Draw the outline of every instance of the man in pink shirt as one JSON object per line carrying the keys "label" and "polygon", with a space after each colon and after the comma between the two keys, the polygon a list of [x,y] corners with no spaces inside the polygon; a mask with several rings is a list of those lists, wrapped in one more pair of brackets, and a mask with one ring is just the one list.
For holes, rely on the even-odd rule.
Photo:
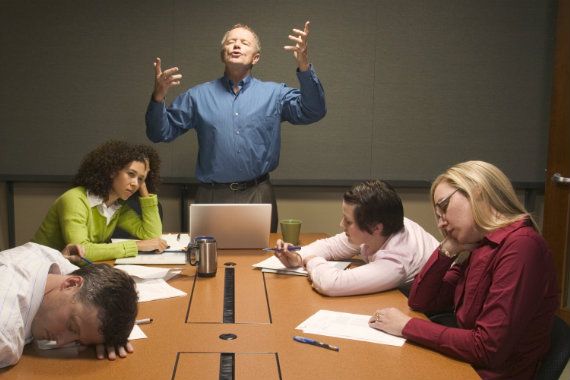
{"label": "man in pink shirt", "polygon": [[[278,240],[276,255],[286,267],[298,267],[304,265],[309,273],[314,288],[320,293],[330,296],[342,296],[373,293],[408,285],[412,282],[438,244],[437,240],[416,223],[404,217],[402,202],[395,190],[388,184],[379,180],[371,180],[356,185],[343,196],[341,226],[344,232],[330,238],[319,240],[302,248],[299,252],[288,252],[288,243]],[[343,270],[330,266],[326,261],[333,260],[345,260],[351,258],[358,254],[366,264],[349,270]]]}

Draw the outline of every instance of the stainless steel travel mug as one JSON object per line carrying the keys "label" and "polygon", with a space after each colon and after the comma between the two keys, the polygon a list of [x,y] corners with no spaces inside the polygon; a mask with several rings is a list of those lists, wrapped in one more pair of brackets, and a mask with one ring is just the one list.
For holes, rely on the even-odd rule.
{"label": "stainless steel travel mug", "polygon": [[217,247],[215,238],[208,236],[200,236],[195,238],[193,243],[188,246],[188,262],[192,265],[197,267],[197,275],[200,277],[212,277],[216,275],[217,269]]}

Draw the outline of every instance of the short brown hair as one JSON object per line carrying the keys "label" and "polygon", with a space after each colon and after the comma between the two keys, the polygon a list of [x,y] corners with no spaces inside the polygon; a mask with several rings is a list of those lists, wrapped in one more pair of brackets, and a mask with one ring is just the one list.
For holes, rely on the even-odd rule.
{"label": "short brown hair", "polygon": [[134,325],[138,309],[138,297],[133,279],[123,271],[105,264],[91,264],[78,269],[70,274],[83,277],[83,283],[76,297],[79,302],[93,306],[98,309],[98,318],[101,324],[98,331],[103,335],[105,344],[114,346],[126,344],[131,331]]}
{"label": "short brown hair", "polygon": [[403,228],[403,221],[404,215],[402,202],[399,196],[392,186],[385,182],[380,180],[369,180],[353,186],[352,189],[344,193],[343,199],[345,203],[355,205],[354,214],[356,224],[362,230],[372,233],[374,225],[383,224],[382,236],[389,236],[399,231]]}

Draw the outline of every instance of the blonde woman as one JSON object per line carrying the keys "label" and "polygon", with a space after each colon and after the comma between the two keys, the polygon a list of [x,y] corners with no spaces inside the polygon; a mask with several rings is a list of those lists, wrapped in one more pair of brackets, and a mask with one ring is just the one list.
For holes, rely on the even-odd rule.
{"label": "blonde woman", "polygon": [[427,313],[454,311],[457,327],[449,327],[416,318],[411,318],[395,308],[377,310],[370,320],[370,326],[396,335],[472,364],[480,376],[485,379],[506,378],[528,379],[532,378],[549,346],[549,338],[559,296],[551,254],[544,239],[540,236],[535,223],[518,199],[509,180],[497,167],[483,161],[470,161],[455,165],[436,178],[431,187],[431,197],[439,228],[445,237],[414,281],[409,299],[410,308]]}

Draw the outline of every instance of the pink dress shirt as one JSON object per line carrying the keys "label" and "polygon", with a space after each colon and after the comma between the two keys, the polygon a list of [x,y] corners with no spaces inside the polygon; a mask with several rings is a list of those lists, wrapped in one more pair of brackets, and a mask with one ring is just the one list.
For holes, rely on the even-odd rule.
{"label": "pink dress shirt", "polygon": [[[404,229],[390,236],[378,252],[368,252],[365,246],[360,247],[349,243],[346,234],[342,233],[330,238],[318,240],[311,244],[303,247],[300,252],[302,257],[313,255],[319,256],[307,262],[307,270],[313,282],[313,287],[320,293],[331,296],[345,296],[349,295],[373,293],[395,288],[401,285],[412,282],[415,276],[420,270],[439,243],[435,238],[416,223],[404,217]],[[347,260],[359,254],[366,264],[353,269],[343,270],[329,266],[326,260]]]}

